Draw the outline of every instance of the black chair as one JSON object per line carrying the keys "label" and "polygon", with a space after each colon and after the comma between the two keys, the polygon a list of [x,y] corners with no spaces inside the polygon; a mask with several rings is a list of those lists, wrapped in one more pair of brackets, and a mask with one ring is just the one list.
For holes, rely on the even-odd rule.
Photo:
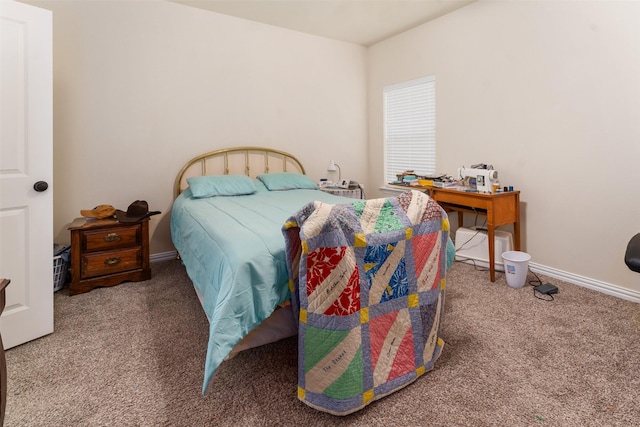
{"label": "black chair", "polygon": [[636,272],[640,272],[640,233],[639,233],[632,237],[627,246],[625,257],[625,263],[631,270]]}

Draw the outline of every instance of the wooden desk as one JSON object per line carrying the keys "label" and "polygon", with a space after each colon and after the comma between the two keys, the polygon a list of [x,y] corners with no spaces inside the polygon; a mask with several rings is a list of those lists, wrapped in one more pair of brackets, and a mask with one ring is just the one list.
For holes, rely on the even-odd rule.
{"label": "wooden desk", "polygon": [[520,210],[519,191],[504,192],[493,194],[482,193],[432,187],[412,186],[413,187],[402,186],[403,188],[420,190],[428,192],[430,196],[447,211],[458,211],[458,227],[463,226],[463,216],[465,212],[483,214],[487,216],[487,222],[490,275],[491,282],[495,282],[495,228],[502,225],[513,224],[514,230],[514,242],[515,250],[520,251]]}

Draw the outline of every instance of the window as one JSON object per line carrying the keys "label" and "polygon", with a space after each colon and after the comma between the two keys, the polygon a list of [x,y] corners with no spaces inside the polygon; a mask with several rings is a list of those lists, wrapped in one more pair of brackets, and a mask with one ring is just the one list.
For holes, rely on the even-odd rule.
{"label": "window", "polygon": [[419,174],[427,175],[436,173],[435,109],[435,76],[429,76],[386,87],[384,91],[384,133],[385,155],[385,184],[397,179],[396,174],[409,170],[413,170]]}

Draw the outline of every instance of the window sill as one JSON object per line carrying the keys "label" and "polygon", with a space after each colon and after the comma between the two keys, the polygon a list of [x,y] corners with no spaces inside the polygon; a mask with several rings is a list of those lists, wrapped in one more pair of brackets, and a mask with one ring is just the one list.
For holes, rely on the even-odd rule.
{"label": "window sill", "polygon": [[398,194],[406,191],[412,187],[407,186],[404,188],[398,187],[382,186],[377,189],[384,193],[389,194],[397,195]]}

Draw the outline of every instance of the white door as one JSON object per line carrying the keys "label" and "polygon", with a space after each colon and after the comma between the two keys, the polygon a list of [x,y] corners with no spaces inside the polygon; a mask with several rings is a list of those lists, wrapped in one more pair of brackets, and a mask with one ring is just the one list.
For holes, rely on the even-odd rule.
{"label": "white door", "polygon": [[[0,319],[0,327],[5,348],[9,348],[53,332],[53,198],[52,177],[53,173],[52,144],[52,12],[14,1],[0,0],[0,238],[0,277],[12,280],[6,291],[6,307]],[[38,192],[33,185],[39,181],[48,182],[48,190]]]}

